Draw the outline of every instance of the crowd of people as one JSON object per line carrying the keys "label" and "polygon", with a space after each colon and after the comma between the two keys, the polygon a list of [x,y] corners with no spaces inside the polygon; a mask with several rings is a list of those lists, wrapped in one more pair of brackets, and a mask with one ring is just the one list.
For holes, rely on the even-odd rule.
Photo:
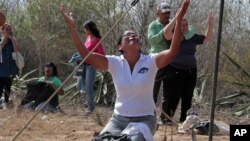
{"label": "crowd of people", "polygon": [[[213,37],[214,15],[211,11],[208,17],[208,26],[207,31],[203,34],[198,34],[193,27],[188,25],[188,20],[185,16],[187,10],[190,2],[189,0],[183,0],[182,6],[177,11],[173,19],[170,19],[171,11],[171,6],[167,3],[160,3],[156,8],[156,13],[157,19],[149,24],[147,37],[150,45],[149,54],[142,53],[142,40],[140,35],[133,29],[126,29],[120,36],[116,48],[122,53],[118,56],[114,55],[105,55],[105,49],[101,42],[101,35],[94,21],[90,20],[86,21],[83,25],[86,35],[84,41],[81,40],[74,25],[74,20],[65,11],[64,5],[61,5],[60,11],[64,18],[78,53],[73,55],[71,61],[75,60],[78,64],[87,56],[88,56],[80,68],[79,75],[77,82],[78,89],[81,95],[86,94],[86,115],[93,114],[95,110],[94,93],[94,85],[96,73],[96,69],[110,72],[112,77],[117,95],[112,116],[107,124],[100,133],[100,135],[109,133],[118,136],[124,134],[128,134],[133,141],[138,141],[151,140],[156,131],[157,123],[156,103],[159,98],[158,93],[163,82],[163,94],[159,124],[167,125],[171,124],[179,102],[181,99],[180,123],[185,121],[187,111],[191,108],[193,94],[197,79],[197,69],[195,53],[197,45],[206,43]],[[4,99],[2,107],[6,108],[11,90],[12,79],[18,74],[18,69],[14,61],[11,57],[12,53],[19,50],[12,30],[10,25],[6,23],[2,27],[2,36],[0,46],[0,98],[4,92]],[[62,84],[58,76],[56,65],[51,62],[44,66],[44,75],[37,81],[27,85],[28,89],[27,94],[21,102],[20,106],[23,108],[39,109],[39,105],[42,105]],[[59,106],[58,95],[64,95],[64,90],[61,88],[48,104],[51,109],[56,111]],[[38,94],[34,94],[33,90],[42,88]],[[135,127],[138,129],[136,133],[129,132]]]}

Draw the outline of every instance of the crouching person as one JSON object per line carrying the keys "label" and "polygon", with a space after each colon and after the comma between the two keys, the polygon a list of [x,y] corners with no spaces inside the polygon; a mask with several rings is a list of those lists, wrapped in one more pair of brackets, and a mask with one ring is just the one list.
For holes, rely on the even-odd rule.
{"label": "crouching person", "polygon": [[63,95],[64,94],[64,90],[62,89],[60,89],[57,93],[49,102],[46,106],[44,105],[45,103],[55,91],[58,87],[60,87],[62,83],[58,77],[58,73],[55,64],[50,62],[45,65],[44,72],[44,76],[41,77],[38,81],[29,83],[27,85],[28,90],[27,91],[27,95],[22,99],[21,104],[22,108],[26,109],[30,109],[31,108],[37,110],[41,110],[44,112],[57,112],[58,110],[61,111],[61,109],[59,107],[59,95]]}

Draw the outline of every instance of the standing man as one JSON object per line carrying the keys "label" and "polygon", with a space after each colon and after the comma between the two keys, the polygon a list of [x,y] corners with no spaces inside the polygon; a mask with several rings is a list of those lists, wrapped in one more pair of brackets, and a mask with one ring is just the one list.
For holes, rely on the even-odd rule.
{"label": "standing man", "polygon": [[[167,3],[160,3],[157,7],[156,11],[157,19],[154,21],[150,23],[148,30],[148,38],[150,46],[151,46],[150,53],[158,53],[169,48],[170,46],[170,41],[166,40],[173,36],[173,34],[172,30],[175,24],[176,18],[175,18],[170,21],[171,9],[170,5]],[[155,78],[155,81],[153,90],[153,94],[154,102],[157,103],[157,99],[160,87],[162,82],[163,82],[163,93],[162,108],[166,113],[165,109],[166,105],[166,91],[167,93],[166,87],[167,89],[166,82],[166,67],[159,69]],[[194,34],[195,33],[194,29],[189,29],[189,33],[188,31],[184,36],[188,39],[191,38]],[[159,124],[166,124],[167,119],[163,113],[161,113],[160,118],[161,120]]]}

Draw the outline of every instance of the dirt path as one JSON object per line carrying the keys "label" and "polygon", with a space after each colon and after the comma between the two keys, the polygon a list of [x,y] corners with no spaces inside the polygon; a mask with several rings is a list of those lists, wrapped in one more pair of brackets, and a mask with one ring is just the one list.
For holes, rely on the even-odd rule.
{"label": "dirt path", "polygon": [[[66,115],[60,114],[42,114],[41,112],[19,137],[16,141],[90,141],[94,135],[100,132],[103,127],[97,124],[97,120],[96,115],[84,116],[83,111],[75,108],[65,110]],[[32,116],[33,116],[34,112],[27,111],[23,111],[18,113],[13,110],[4,111],[0,109],[0,141],[7,141],[11,140]],[[190,141],[192,137],[188,134],[181,134],[177,133],[176,127],[171,129],[168,125],[166,134],[167,136],[167,141],[171,141],[171,137],[175,141]],[[112,112],[109,108],[97,108],[100,112],[101,121],[104,125],[107,122]],[[156,141],[163,141],[165,134],[165,126],[160,126],[156,133],[154,137]],[[214,141],[228,141],[230,136],[213,136]],[[197,135],[197,141],[204,141],[208,140],[208,136]]]}

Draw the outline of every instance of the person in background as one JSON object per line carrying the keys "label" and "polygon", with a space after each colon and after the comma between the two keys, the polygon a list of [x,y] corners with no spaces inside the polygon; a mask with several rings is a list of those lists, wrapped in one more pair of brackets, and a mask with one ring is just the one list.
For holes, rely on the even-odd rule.
{"label": "person in background", "polygon": [[[58,73],[57,68],[55,64],[51,62],[50,62],[46,64],[44,70],[44,76],[43,76],[37,81],[41,82],[45,82],[50,85],[53,89],[53,92],[62,85],[62,84],[58,76]],[[64,95],[64,90],[61,88],[58,92],[51,100],[49,103],[53,106],[56,107],[59,105],[59,95]],[[44,93],[41,95],[39,95],[38,99],[35,101],[35,105],[39,105],[42,102],[46,101],[52,94],[50,93]]]}
{"label": "person in background", "polygon": [[179,49],[181,34],[181,25],[182,19],[186,12],[189,4],[189,0],[184,0],[181,9],[176,17],[176,24],[172,42],[170,48],[158,53],[146,55],[141,53],[142,42],[140,37],[134,30],[126,30],[122,35],[118,44],[119,51],[123,54],[119,56],[111,55],[104,55],[96,53],[89,54],[88,49],[84,46],[83,46],[75,28],[73,20],[65,13],[64,7],[62,4],[60,9],[71,35],[77,49],[83,58],[89,55],[85,62],[99,69],[109,71],[111,74],[114,82],[117,95],[115,103],[114,112],[110,120],[100,134],[104,134],[106,132],[110,132],[114,135],[121,135],[122,131],[127,128],[127,126],[136,124],[141,127],[144,133],[142,131],[137,134],[131,136],[131,141],[140,141],[146,140],[154,135],[156,127],[156,117],[155,104],[153,98],[153,83],[158,69],[162,68],[169,64],[175,57],[178,53]]}
{"label": "person in background", "polygon": [[[163,107],[167,114],[171,117],[173,117],[179,102],[181,99],[181,111],[180,115],[179,122],[183,122],[186,120],[187,112],[191,107],[193,94],[196,85],[197,77],[197,61],[195,55],[196,50],[196,46],[201,44],[205,44],[209,42],[213,35],[214,20],[214,16],[213,12],[210,12],[208,18],[208,26],[207,30],[205,34],[201,34],[195,33],[192,37],[188,39],[183,36],[182,35],[181,40],[180,51],[175,59],[167,66],[166,73],[166,105],[167,106]],[[181,31],[183,35],[188,32],[189,26],[187,19],[183,18],[182,24]],[[165,39],[172,41],[173,36],[169,36]],[[170,120],[167,121],[170,122]]]}
{"label": "person in background", "polygon": [[0,48],[0,91],[0,97],[1,99],[3,92],[4,94],[4,101],[0,107],[4,109],[8,109],[7,108],[10,103],[9,102],[9,97],[11,93],[11,91],[12,81],[15,76],[18,75],[18,69],[16,65],[15,60],[13,60],[12,53],[18,51],[19,49],[19,47],[17,45],[16,39],[13,33],[11,25],[7,23],[6,23],[2,26],[2,30],[3,38],[1,39]]}
{"label": "person in background", "polygon": [[55,64],[51,62],[50,62],[45,65],[44,70],[44,76],[40,77],[38,81],[31,81],[31,82],[27,84],[27,92],[26,96],[22,99],[20,106],[20,108],[26,109],[30,109],[41,110],[45,112],[57,112],[57,111],[61,112],[61,110],[59,106],[59,95],[63,95],[64,94],[64,90],[62,88],[58,90],[57,94],[54,96],[44,108],[43,107],[45,103],[55,91],[58,88],[62,85],[61,81],[58,77],[58,73],[57,68]]}
{"label": "person in background", "polygon": [[[78,79],[77,84],[80,91],[81,92],[83,93],[84,91],[86,92],[86,96],[87,110],[85,114],[88,115],[94,112],[95,108],[94,95],[95,97],[94,89],[94,85],[96,74],[96,68],[92,65],[87,62],[85,62],[82,67],[81,79]],[[104,47],[103,47],[102,43],[99,43],[101,39],[101,36],[99,30],[98,31],[96,24],[91,20],[89,20],[85,22],[83,26],[86,34],[86,38],[83,44],[87,49],[89,51],[93,50],[94,53],[96,53],[104,55],[105,53]],[[93,48],[98,44],[99,44],[95,49]]]}
{"label": "person in background", "polygon": [[[157,6],[157,12],[156,12],[158,19],[150,23],[148,30],[148,39],[151,47],[150,49],[150,53],[158,53],[169,48],[170,44],[169,45],[166,39],[165,40],[164,34],[171,33],[173,32],[166,30],[168,29],[167,26],[170,22],[171,9],[169,5],[166,3],[162,3]],[[165,75],[165,67],[158,70],[155,80],[153,92],[153,96],[155,103],[157,103],[157,99],[160,87],[162,82],[163,82],[163,96],[164,96],[166,92],[166,88]]]}
{"label": "person in background", "polygon": [[[148,40],[151,47],[150,49],[150,53],[158,53],[169,48],[170,44],[166,38],[168,38],[172,36],[172,30],[174,26],[176,20],[175,18],[170,21],[171,9],[170,5],[169,4],[164,2],[165,3],[160,3],[156,8],[157,19],[155,21],[151,22],[148,28]],[[158,95],[160,88],[160,87],[163,82],[163,93],[162,106],[161,106],[163,111],[166,112],[164,109],[165,109],[167,103],[166,102],[167,88],[166,83],[167,85],[166,78],[166,67],[162,67],[164,68],[159,69],[156,76],[154,85],[153,94],[154,102],[157,103]],[[184,34],[185,38],[189,39],[190,38],[195,34],[193,28],[189,28],[189,31]],[[160,124],[164,124],[166,123],[166,119],[165,115],[161,112],[160,119]]]}
{"label": "person in background", "polygon": [[[79,92],[81,95],[82,97],[85,92],[85,90],[83,84],[83,80],[81,76],[83,71],[81,65],[75,73],[73,77],[74,78],[78,79],[77,80],[76,86],[79,91]],[[67,62],[71,64],[72,64],[76,67],[77,66],[81,63],[82,59],[81,55],[78,53],[74,53],[71,57],[71,59]]]}

